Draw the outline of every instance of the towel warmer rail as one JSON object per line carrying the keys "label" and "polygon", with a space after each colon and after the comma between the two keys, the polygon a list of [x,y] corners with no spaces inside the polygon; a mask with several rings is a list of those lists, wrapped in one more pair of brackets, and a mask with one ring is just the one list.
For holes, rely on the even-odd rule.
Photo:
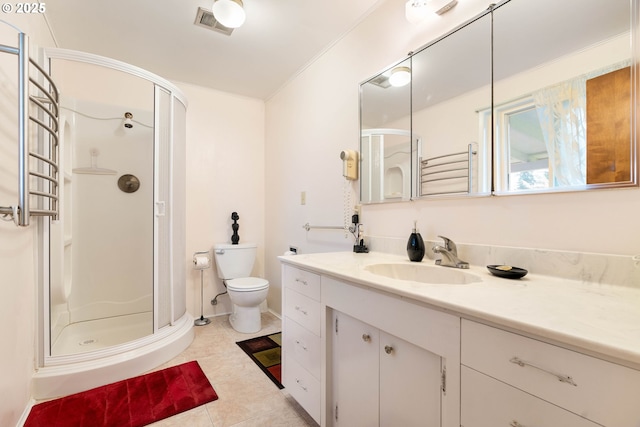
{"label": "towel warmer rail", "polygon": [[[420,196],[429,195],[436,195],[458,193],[470,193],[473,187],[473,156],[477,154],[477,150],[474,149],[474,143],[469,143],[467,151],[463,151],[424,159],[420,158]],[[430,183],[442,182],[460,186],[460,180],[464,180],[464,188],[459,190],[437,191],[425,191],[424,187]]]}
{"label": "towel warmer rail", "polygon": [[[29,56],[29,40],[25,33],[19,32],[18,37],[18,47],[0,45],[0,52],[17,55],[18,61],[18,204],[6,207],[0,205],[0,219],[13,220],[17,226],[29,226],[31,216],[48,216],[55,220],[59,217],[59,95],[57,87],[48,72]],[[35,128],[30,127],[30,123],[35,124]]]}

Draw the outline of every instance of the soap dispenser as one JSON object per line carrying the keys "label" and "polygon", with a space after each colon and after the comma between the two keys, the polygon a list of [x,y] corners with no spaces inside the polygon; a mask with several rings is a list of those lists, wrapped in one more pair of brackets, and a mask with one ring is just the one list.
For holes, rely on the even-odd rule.
{"label": "soap dispenser", "polygon": [[425,245],[423,240],[420,234],[417,230],[417,221],[414,221],[414,227],[408,241],[407,246],[407,250],[408,256],[410,260],[416,262],[420,262],[423,258],[425,254]]}

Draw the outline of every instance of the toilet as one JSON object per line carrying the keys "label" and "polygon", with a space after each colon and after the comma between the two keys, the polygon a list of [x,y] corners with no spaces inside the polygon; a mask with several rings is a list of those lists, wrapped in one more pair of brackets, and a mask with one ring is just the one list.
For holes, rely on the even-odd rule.
{"label": "toilet", "polygon": [[233,311],[229,318],[231,324],[234,330],[243,333],[254,333],[261,330],[261,315],[260,306],[266,299],[269,287],[269,282],[263,278],[250,277],[256,257],[257,244],[214,244],[214,253],[219,277],[224,280],[233,307]]}

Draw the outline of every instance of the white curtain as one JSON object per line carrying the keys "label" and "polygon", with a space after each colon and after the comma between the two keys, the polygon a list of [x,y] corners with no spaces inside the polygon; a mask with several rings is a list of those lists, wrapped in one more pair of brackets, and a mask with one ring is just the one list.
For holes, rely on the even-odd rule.
{"label": "white curtain", "polygon": [[533,94],[533,98],[549,156],[550,174],[550,182],[552,187],[584,185],[586,181],[586,77],[580,77],[557,85],[539,90]]}

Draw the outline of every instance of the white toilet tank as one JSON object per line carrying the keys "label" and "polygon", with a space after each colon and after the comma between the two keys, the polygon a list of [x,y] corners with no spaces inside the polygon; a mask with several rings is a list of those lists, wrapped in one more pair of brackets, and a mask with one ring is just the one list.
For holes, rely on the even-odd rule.
{"label": "white toilet tank", "polygon": [[254,243],[236,244],[218,244],[214,245],[214,254],[218,272],[218,276],[222,279],[233,279],[237,278],[250,277],[256,257],[257,249],[257,244]]}

